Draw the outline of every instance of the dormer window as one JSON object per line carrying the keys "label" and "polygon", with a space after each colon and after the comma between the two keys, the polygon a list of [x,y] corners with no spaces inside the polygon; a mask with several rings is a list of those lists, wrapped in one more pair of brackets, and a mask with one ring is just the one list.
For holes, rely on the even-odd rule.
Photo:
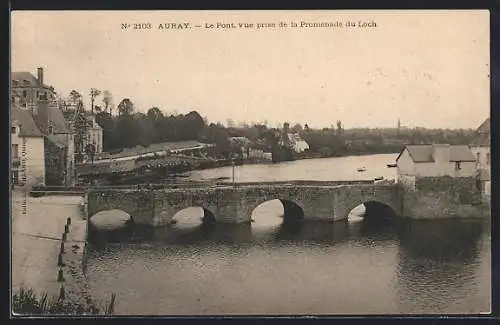
{"label": "dormer window", "polygon": [[12,126],[11,129],[11,134],[15,134],[17,131],[17,130],[16,126]]}
{"label": "dormer window", "polygon": [[48,133],[52,135],[54,130],[52,123],[51,125],[49,125],[48,129]]}

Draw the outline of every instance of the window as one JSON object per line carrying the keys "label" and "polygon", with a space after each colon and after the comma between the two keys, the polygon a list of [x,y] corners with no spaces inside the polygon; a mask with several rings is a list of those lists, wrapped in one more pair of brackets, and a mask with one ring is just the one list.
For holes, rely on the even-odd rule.
{"label": "window", "polygon": [[476,161],[479,162],[480,160],[480,155],[479,151],[476,155]]}
{"label": "window", "polygon": [[18,153],[19,145],[17,144],[12,144],[12,156],[13,160],[15,157],[15,159],[19,158],[19,151]]}
{"label": "window", "polygon": [[455,169],[456,171],[461,170],[461,162],[457,161],[456,163],[455,161]]}
{"label": "window", "polygon": [[18,171],[12,171],[12,184],[15,185],[19,185],[19,175]]}
{"label": "window", "polygon": [[27,96],[27,94],[26,90],[22,90],[24,91],[22,93],[24,98],[28,97]]}
{"label": "window", "polygon": [[16,128],[17,127],[13,126],[11,128],[11,134],[15,134],[16,132]]}
{"label": "window", "polygon": [[49,125],[48,130],[49,134],[53,134],[53,126],[51,125]]}
{"label": "window", "polygon": [[486,156],[486,164],[489,165],[491,164],[491,153],[487,153]]}

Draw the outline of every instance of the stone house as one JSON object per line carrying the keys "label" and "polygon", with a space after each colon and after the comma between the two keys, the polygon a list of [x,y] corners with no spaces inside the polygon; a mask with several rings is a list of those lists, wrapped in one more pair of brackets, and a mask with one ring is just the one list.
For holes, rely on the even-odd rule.
{"label": "stone house", "polygon": [[28,111],[15,107],[11,107],[11,130],[10,134],[11,142],[11,181],[14,186],[21,186],[32,187],[38,184],[45,184],[45,167],[44,144],[44,136],[37,126],[31,115]]}
{"label": "stone house", "polygon": [[434,144],[430,145],[406,145],[396,159],[397,167],[398,180],[402,180],[409,177],[440,177],[444,176],[459,177],[474,177],[476,173],[476,160],[472,152],[468,146],[464,145]]}
{"label": "stone house", "polygon": [[232,147],[236,149],[237,151],[241,152],[242,159],[247,160],[252,160],[256,161],[267,160],[272,161],[272,154],[264,151],[259,144],[253,142],[245,137],[229,137],[228,139]]}
{"label": "stone house", "polygon": [[286,138],[281,137],[281,140],[279,141],[279,145],[282,146],[291,148],[294,152],[299,153],[309,150],[309,144],[297,133],[287,133],[283,136],[286,136]]}
{"label": "stone house", "polygon": [[297,133],[288,133],[287,135],[291,145],[295,152],[300,153],[309,150],[309,144]]}
{"label": "stone house", "polygon": [[491,148],[490,117],[482,123],[476,131],[476,138],[471,145],[471,149],[476,159],[476,166],[478,187],[480,188],[481,193],[488,197],[491,192]]}
{"label": "stone house", "polygon": [[38,77],[33,76],[30,72],[12,72],[11,78],[12,84],[11,93],[12,105],[18,108],[30,116],[43,136],[44,164],[45,173],[44,182],[47,185],[72,185],[74,181],[74,144],[73,135],[64,118],[61,109],[56,101],[54,88],[43,83],[43,69],[38,67]]}
{"label": "stone house", "polygon": [[43,68],[37,68],[37,78],[29,72],[12,72],[11,77],[11,91],[12,101],[19,100],[20,107],[23,108],[30,102],[35,102],[39,100],[55,100],[55,92],[53,87],[48,85],[44,84],[44,73]]}

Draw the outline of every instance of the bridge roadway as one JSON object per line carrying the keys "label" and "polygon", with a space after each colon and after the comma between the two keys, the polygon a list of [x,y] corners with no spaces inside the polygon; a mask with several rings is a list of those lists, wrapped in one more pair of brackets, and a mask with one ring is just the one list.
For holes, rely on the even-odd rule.
{"label": "bridge roadway", "polygon": [[153,185],[134,189],[113,188],[99,189],[95,188],[88,191],[86,195],[88,218],[101,211],[117,209],[127,212],[137,224],[144,224],[154,226],[169,224],[175,214],[179,211],[189,207],[203,207],[206,220],[228,223],[239,223],[250,222],[253,210],[259,205],[270,200],[277,199],[281,201],[284,207],[285,217],[298,214],[308,219],[318,219],[334,221],[347,218],[350,211],[360,204],[370,202],[380,202],[390,207],[397,214],[402,214],[402,201],[399,187],[395,184],[377,184],[370,180],[363,181],[297,181],[275,182],[251,182],[231,184],[230,182],[204,182],[157,186]]}

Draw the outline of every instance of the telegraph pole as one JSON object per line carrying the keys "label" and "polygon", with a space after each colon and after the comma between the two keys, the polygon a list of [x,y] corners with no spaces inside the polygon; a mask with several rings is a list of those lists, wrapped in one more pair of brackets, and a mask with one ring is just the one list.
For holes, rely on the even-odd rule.
{"label": "telegraph pole", "polygon": [[231,156],[232,168],[232,178],[233,188],[235,185],[235,166],[234,155]]}

